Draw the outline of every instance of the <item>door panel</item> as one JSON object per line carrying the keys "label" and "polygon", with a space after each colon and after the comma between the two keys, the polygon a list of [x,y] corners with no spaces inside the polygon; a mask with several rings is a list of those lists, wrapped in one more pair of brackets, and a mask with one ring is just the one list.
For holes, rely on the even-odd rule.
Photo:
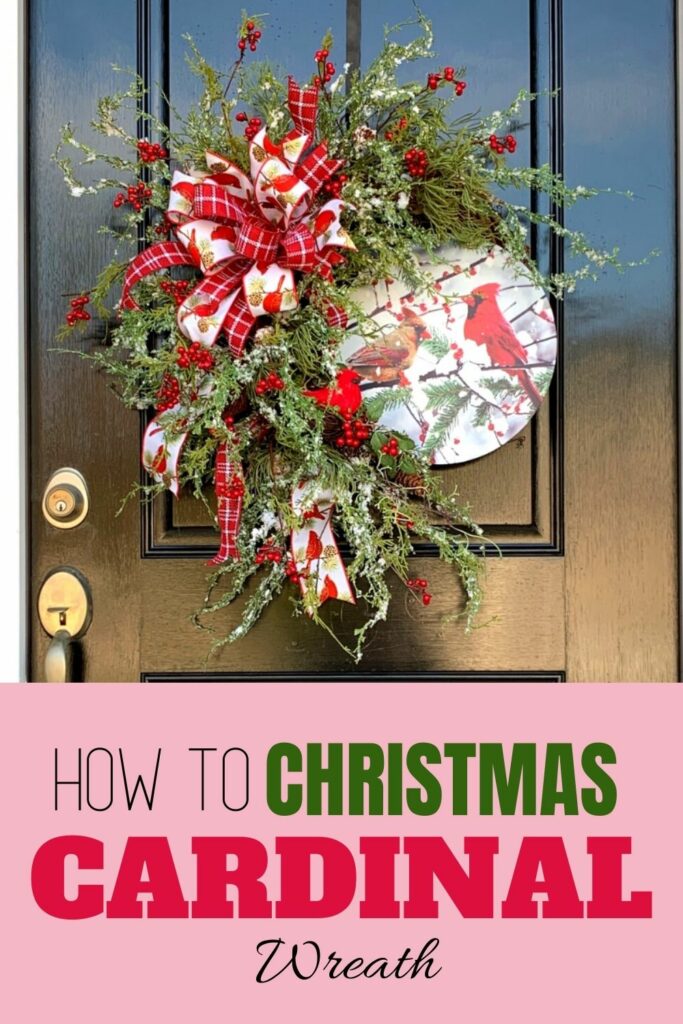
{"label": "door panel", "polygon": [[[488,549],[486,599],[478,628],[468,638],[459,623],[443,626],[455,583],[427,545],[419,546],[414,574],[428,576],[437,599],[416,617],[400,593],[359,669],[319,630],[290,616],[286,598],[272,606],[249,637],[206,661],[207,639],[189,620],[204,597],[205,573],[201,560],[216,549],[216,532],[201,502],[162,496],[150,504],[130,501],[117,519],[114,514],[139,472],[140,418],[122,408],[87,362],[52,350],[67,293],[90,283],[109,250],[95,228],[109,215],[107,196],[73,202],[66,194],[58,170],[48,162],[63,121],[86,126],[95,97],[121,85],[110,69],[111,62],[137,67],[150,84],[150,109],[166,114],[165,92],[176,110],[186,110],[195,93],[184,59],[183,33],[190,33],[210,61],[230,61],[239,6],[219,0],[126,0],[115,5],[79,0],[30,0],[29,76],[30,360],[32,631],[30,678],[40,678],[47,641],[33,612],[37,588],[46,572],[60,564],[76,565],[90,579],[94,598],[93,624],[83,642],[85,679],[221,678],[258,671],[361,674],[441,672],[452,678],[518,678],[663,679],[677,676],[676,366],[673,1],[657,0],[647,8],[621,0],[595,5],[583,0],[486,0],[454,10],[446,0],[424,4],[435,25],[435,47],[443,63],[468,64],[467,108],[501,108],[522,88],[562,91],[539,99],[519,133],[518,160],[565,165],[569,181],[635,190],[636,202],[608,195],[570,213],[572,226],[584,226],[599,243],[623,242],[627,258],[657,246],[663,253],[651,266],[584,286],[557,311],[563,360],[548,401],[523,434],[491,457],[439,473],[458,489],[505,558]],[[286,0],[271,0],[262,52],[302,79],[311,72],[311,56],[328,26],[334,30],[338,66],[346,43],[348,59],[366,65],[377,50],[383,25],[414,16],[411,0],[324,0],[294,20]],[[82,470],[91,489],[92,510],[84,525],[63,533],[46,525],[39,502],[50,473],[65,464]],[[543,265],[560,269],[564,253],[539,233],[530,240]],[[326,606],[343,631],[352,629],[357,610]],[[95,323],[84,348],[96,351],[103,332]],[[219,623],[224,630],[238,621],[238,607]]]}

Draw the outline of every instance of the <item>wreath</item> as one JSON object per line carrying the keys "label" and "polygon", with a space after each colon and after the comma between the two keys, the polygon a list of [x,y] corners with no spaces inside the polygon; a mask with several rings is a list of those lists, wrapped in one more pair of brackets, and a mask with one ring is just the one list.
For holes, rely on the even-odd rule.
{"label": "wreath", "polygon": [[[414,540],[428,541],[459,578],[465,598],[453,591],[450,614],[464,615],[469,629],[482,600],[482,534],[457,494],[442,487],[432,465],[455,463],[466,431],[469,458],[506,441],[530,418],[548,389],[554,363],[553,316],[548,302],[609,265],[621,269],[617,250],[603,251],[522,196],[546,194],[554,211],[595,195],[598,190],[569,186],[548,167],[522,167],[512,160],[524,104],[535,96],[523,90],[508,108],[485,117],[464,113],[465,69],[447,65],[421,81],[403,82],[403,65],[432,55],[432,25],[419,15],[413,40],[402,43],[392,29],[366,73],[334,66],[329,35],[314,55],[312,79],[306,85],[278,77],[269,64],[248,58],[262,40],[263,19],[245,16],[239,26],[235,64],[224,73],[209,65],[189,38],[188,63],[203,84],[197,105],[172,129],[144,112],[144,83],[137,77],[126,91],[99,100],[93,130],[122,144],[123,153],[100,153],[66,126],[55,158],[73,197],[113,191],[111,216],[101,230],[131,250],[130,259],[113,258],[90,288],[72,297],[61,336],[83,329],[93,310],[104,326],[105,346],[78,353],[106,371],[119,398],[132,409],[150,411],[141,456],[150,481],[133,489],[150,498],[162,490],[191,493],[209,508],[221,532],[204,604],[195,617],[219,646],[243,637],[271,601],[288,588],[294,609],[328,631],[358,661],[370,629],[387,617],[393,575],[423,607],[433,600],[428,581],[410,575]],[[572,256],[573,270],[547,275],[534,263],[527,244],[530,225],[558,233]],[[335,633],[335,617],[322,607],[329,601],[360,603],[362,615],[348,647]],[[216,632],[216,615],[244,594],[241,621],[230,631]],[[108,176],[79,181],[68,147],[76,148],[82,166],[105,162]],[[504,288],[530,290],[515,318],[501,306]],[[137,116],[138,135],[124,128],[131,107]],[[216,509],[206,496],[209,482],[215,487]],[[531,316],[523,337],[517,325]],[[510,277],[504,285],[491,268]]]}

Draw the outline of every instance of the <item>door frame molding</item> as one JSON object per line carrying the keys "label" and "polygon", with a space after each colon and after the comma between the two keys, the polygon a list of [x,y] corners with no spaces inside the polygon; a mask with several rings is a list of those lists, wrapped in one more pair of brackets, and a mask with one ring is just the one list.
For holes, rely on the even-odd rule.
{"label": "door frame molding", "polygon": [[6,210],[2,270],[9,300],[3,314],[6,335],[17,342],[6,347],[4,354],[5,379],[11,384],[3,395],[4,422],[3,427],[3,477],[4,499],[0,505],[0,528],[4,540],[3,567],[7,586],[0,597],[0,682],[26,682],[29,651],[28,629],[29,607],[28,451],[27,338],[27,197],[26,193],[27,99],[27,4],[20,1],[10,6],[3,28],[6,45],[5,59],[0,69],[0,86],[6,99],[5,150],[0,169],[0,186],[4,196],[15,197]]}
{"label": "door frame molding", "polygon": [[677,358],[678,362],[677,385],[677,426],[678,512],[678,549],[677,553],[678,573],[678,616],[679,634],[678,657],[678,681],[683,680],[683,246],[683,12],[681,0],[676,0],[674,7],[675,29],[674,46],[675,50],[674,67],[676,78],[676,193],[677,219],[676,246],[678,294],[677,313]]}

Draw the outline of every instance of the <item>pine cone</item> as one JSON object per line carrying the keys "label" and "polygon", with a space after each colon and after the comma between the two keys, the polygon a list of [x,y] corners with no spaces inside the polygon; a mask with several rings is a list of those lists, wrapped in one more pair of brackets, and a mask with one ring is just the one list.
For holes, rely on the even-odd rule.
{"label": "pine cone", "polygon": [[334,444],[335,440],[343,429],[343,421],[338,414],[330,410],[325,412],[323,423],[323,438],[326,444]]}
{"label": "pine cone", "polygon": [[425,490],[425,484],[423,478],[420,474],[412,474],[399,470],[395,474],[395,481],[406,489],[421,492]]}

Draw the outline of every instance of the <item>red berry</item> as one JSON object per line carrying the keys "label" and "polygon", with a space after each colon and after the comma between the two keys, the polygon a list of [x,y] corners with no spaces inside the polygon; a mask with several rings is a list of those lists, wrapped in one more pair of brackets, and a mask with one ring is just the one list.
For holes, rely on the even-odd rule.
{"label": "red berry", "polygon": [[246,40],[241,38],[238,42],[238,48],[242,51],[244,51],[246,47]]}
{"label": "red berry", "polygon": [[252,21],[248,21],[246,27],[248,31],[253,31],[255,27],[254,22]]}
{"label": "red berry", "polygon": [[422,601],[423,605],[428,606],[430,603],[432,598],[430,594],[425,592],[422,596]]}

